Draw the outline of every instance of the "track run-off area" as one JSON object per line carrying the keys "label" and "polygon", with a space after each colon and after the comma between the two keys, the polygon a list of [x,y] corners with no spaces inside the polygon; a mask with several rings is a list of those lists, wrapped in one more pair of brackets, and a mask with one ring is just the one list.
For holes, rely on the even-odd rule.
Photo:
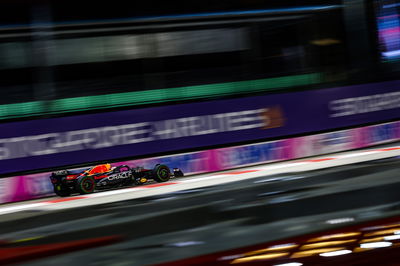
{"label": "track run-off area", "polygon": [[44,211],[60,210],[72,208],[90,206],[148,197],[154,196],[186,190],[191,190],[224,184],[232,182],[265,177],[265,182],[274,181],[279,181],[279,178],[275,177],[278,174],[309,171],[333,167],[353,164],[376,160],[400,156],[400,146],[397,142],[395,145],[387,146],[383,148],[372,148],[338,153],[284,162],[270,163],[215,173],[211,173],[172,179],[168,182],[162,183],[155,183],[147,185],[124,188],[115,190],[111,190],[84,195],[80,195],[62,198],[58,197],[6,204],[0,206],[0,215],[16,213],[23,211],[33,211],[37,212]]}

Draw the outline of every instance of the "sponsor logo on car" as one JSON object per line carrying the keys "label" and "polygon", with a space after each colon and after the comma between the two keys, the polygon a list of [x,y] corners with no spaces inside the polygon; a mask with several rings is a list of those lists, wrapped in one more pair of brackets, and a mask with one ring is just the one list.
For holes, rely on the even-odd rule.
{"label": "sponsor logo on car", "polygon": [[57,175],[67,175],[68,173],[68,171],[66,170],[58,170],[60,171],[56,171],[52,174]]}
{"label": "sponsor logo on car", "polygon": [[114,180],[129,178],[133,175],[132,174],[131,171],[127,171],[123,172],[111,175],[106,178],[111,181]]}

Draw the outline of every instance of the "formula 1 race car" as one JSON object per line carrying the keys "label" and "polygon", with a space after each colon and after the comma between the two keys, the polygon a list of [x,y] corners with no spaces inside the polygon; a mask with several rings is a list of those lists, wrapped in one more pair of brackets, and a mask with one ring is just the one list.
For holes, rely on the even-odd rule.
{"label": "formula 1 race car", "polygon": [[109,164],[101,164],[86,169],[74,170],[61,170],[53,172],[50,179],[54,187],[54,192],[59,196],[63,197],[71,195],[73,193],[87,194],[95,191],[103,189],[134,185],[140,185],[145,183],[149,180],[154,180],[157,182],[167,182],[172,176],[179,177],[184,175],[182,171],[178,168],[174,168],[172,174],[169,167],[158,163],[153,169],[145,169],[141,167],[132,168],[126,165],[122,165],[113,167]]}

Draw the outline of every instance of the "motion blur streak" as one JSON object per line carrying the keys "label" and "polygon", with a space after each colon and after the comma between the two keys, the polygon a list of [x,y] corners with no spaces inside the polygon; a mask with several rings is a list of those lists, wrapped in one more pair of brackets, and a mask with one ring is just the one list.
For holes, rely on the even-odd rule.
{"label": "motion blur streak", "polygon": [[[376,265],[391,266],[399,264],[400,236],[400,0],[223,0],[80,1],[76,0],[0,0],[0,205],[0,265],[25,263],[30,266],[77,265],[153,265],[157,266],[202,265],[264,265],[268,266],[335,265]],[[103,166],[101,171],[87,170],[94,165]]]}
{"label": "motion blur streak", "polygon": [[335,251],[331,252],[321,253],[320,256],[327,257],[336,256],[345,255],[353,252],[350,250],[338,250],[340,251]]}

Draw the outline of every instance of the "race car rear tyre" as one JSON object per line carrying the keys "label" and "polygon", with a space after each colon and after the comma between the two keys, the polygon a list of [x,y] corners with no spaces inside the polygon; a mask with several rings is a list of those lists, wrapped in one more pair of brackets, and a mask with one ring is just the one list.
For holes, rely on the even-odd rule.
{"label": "race car rear tyre", "polygon": [[94,192],[95,188],[95,181],[93,177],[89,176],[83,176],[78,179],[76,185],[76,190],[81,194],[88,194]]}
{"label": "race car rear tyre", "polygon": [[158,182],[165,182],[169,180],[171,176],[171,173],[169,167],[165,165],[157,164],[159,165],[156,165],[153,171],[153,179]]}
{"label": "race car rear tyre", "polygon": [[71,195],[71,190],[69,189],[70,188],[65,186],[58,184],[54,186],[54,190],[55,194],[61,197],[66,197]]}

